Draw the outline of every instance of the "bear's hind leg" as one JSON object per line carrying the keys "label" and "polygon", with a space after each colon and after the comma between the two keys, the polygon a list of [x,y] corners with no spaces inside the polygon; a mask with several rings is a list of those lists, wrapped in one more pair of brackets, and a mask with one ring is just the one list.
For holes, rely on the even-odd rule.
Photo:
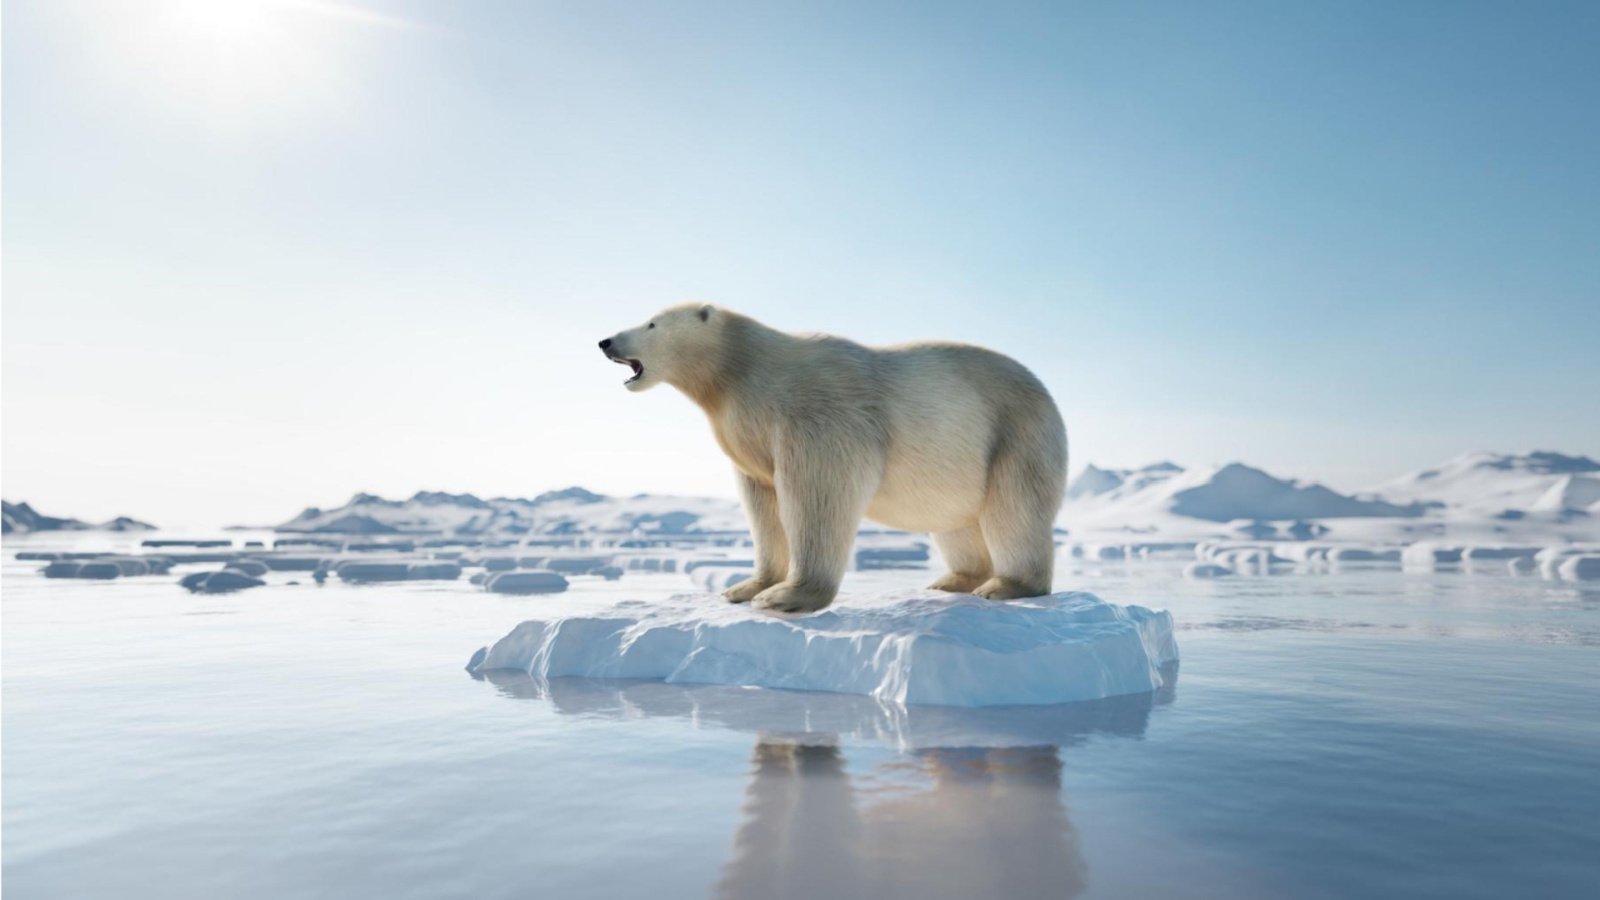
{"label": "bear's hind leg", "polygon": [[1054,544],[1050,523],[1031,522],[999,517],[985,516],[984,533],[994,560],[994,575],[971,592],[976,595],[995,600],[1007,600],[1048,595],[1051,591],[1053,578]]}
{"label": "bear's hind leg", "polygon": [[938,547],[949,571],[930,585],[930,589],[960,593],[970,593],[988,580],[993,571],[988,549],[980,526],[975,524],[963,528],[934,534],[933,538]]}
{"label": "bear's hind leg", "polygon": [[744,507],[750,523],[755,544],[755,569],[751,577],[723,591],[723,598],[733,603],[747,602],[769,587],[784,580],[789,566],[789,550],[787,540],[779,514],[778,499],[775,489],[752,478],[739,471],[737,475]]}
{"label": "bear's hind leg", "polygon": [[975,594],[995,601],[1041,596],[1051,593],[1055,550],[1053,524],[1062,500],[1066,467],[1064,436],[1042,428],[1017,436],[997,454],[992,464],[989,489],[979,521],[993,564],[994,576],[974,590]]}

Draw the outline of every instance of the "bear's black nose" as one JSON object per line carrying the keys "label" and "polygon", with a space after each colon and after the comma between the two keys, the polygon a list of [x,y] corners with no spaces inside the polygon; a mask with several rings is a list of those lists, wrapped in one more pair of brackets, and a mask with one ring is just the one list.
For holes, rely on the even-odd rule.
{"label": "bear's black nose", "polygon": [[611,339],[604,339],[599,342],[600,349],[605,350],[609,348],[612,343]]}

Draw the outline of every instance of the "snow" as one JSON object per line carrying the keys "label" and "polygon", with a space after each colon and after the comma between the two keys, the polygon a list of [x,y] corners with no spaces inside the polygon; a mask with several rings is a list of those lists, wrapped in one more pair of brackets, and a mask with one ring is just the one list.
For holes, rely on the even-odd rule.
{"label": "snow", "polygon": [[1104,495],[1121,488],[1127,493],[1145,488],[1154,483],[1165,480],[1182,472],[1183,468],[1169,462],[1161,462],[1139,469],[1101,469],[1091,464],[1073,482],[1066,494],[1068,500]]}
{"label": "snow", "polygon": [[[1238,463],[1173,472],[1167,465],[1139,471],[1140,478],[1125,478],[1112,488],[1100,490],[1080,490],[1075,482],[1059,520],[1069,528],[1151,527],[1176,517],[1212,523],[1235,523],[1233,529],[1259,521],[1361,517],[1402,517],[1419,515],[1420,509],[1400,506],[1377,499],[1361,499],[1343,495],[1320,485],[1302,485]],[[1112,477],[1124,477],[1116,471],[1096,470],[1084,473],[1104,485]]]}
{"label": "snow", "polygon": [[471,659],[470,671],[513,670],[542,679],[561,677],[656,679],[672,683],[720,684],[861,695],[896,704],[974,707],[1051,704],[1149,692],[1165,684],[1161,668],[1179,658],[1169,613],[1136,606],[1115,606],[1086,593],[1064,593],[1032,600],[997,603],[966,595],[911,593],[843,597],[822,613],[796,617],[771,615],[702,594],[679,595],[664,601],[624,601],[606,610],[557,612],[524,622]]}
{"label": "snow", "polygon": [[1374,488],[1377,494],[1396,502],[1418,502],[1435,504],[1447,510],[1469,510],[1487,514],[1499,513],[1505,510],[1529,510],[1538,507],[1552,490],[1577,476],[1574,500],[1578,500],[1586,490],[1585,481],[1592,482],[1600,472],[1600,463],[1582,456],[1568,456],[1543,450],[1523,455],[1471,452],[1460,455],[1436,467],[1409,474]]}
{"label": "snow", "polygon": [[1539,451],[1525,454],[1473,452],[1385,483],[1368,493],[1344,494],[1324,487],[1283,478],[1238,463],[1182,470],[1167,463],[1136,470],[1087,468],[1068,491],[1058,522],[1074,544],[1139,547],[1179,541],[1239,540],[1310,541],[1341,547],[1376,547],[1387,555],[1399,546],[1427,540],[1476,544],[1592,542],[1600,539],[1600,464],[1586,457]]}
{"label": "snow", "polygon": [[1530,510],[1556,513],[1577,511],[1592,512],[1600,501],[1600,478],[1577,475],[1567,475],[1561,477],[1553,484],[1530,506]]}

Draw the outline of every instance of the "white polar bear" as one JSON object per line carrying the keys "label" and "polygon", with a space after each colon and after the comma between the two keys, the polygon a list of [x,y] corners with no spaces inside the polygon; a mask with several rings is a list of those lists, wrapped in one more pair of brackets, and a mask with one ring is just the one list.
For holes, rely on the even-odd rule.
{"label": "white polar bear", "polygon": [[1063,498],[1067,459],[1066,433],[1059,411],[1043,385],[1015,360],[979,347],[953,343],[919,343],[872,349],[838,337],[790,335],[723,308],[691,304],[669,308],[642,325],[599,342],[607,357],[634,369],[625,386],[636,392],[666,381],[704,408],[719,444],[734,463],[756,546],[755,574],[723,594],[728,599],[782,612],[814,611],[830,605],[846,569],[855,534],[863,516],[901,530],[931,532],[951,570],[931,586],[1000,600],[1042,595],[1051,590],[1054,555],[1053,523]]}

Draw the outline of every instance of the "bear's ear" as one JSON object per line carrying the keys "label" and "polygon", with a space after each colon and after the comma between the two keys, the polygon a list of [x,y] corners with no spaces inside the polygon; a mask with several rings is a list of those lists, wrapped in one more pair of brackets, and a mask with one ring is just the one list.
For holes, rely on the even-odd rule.
{"label": "bear's ear", "polygon": [[702,305],[698,311],[698,316],[702,322],[708,321],[714,309],[713,305],[708,304]]}

